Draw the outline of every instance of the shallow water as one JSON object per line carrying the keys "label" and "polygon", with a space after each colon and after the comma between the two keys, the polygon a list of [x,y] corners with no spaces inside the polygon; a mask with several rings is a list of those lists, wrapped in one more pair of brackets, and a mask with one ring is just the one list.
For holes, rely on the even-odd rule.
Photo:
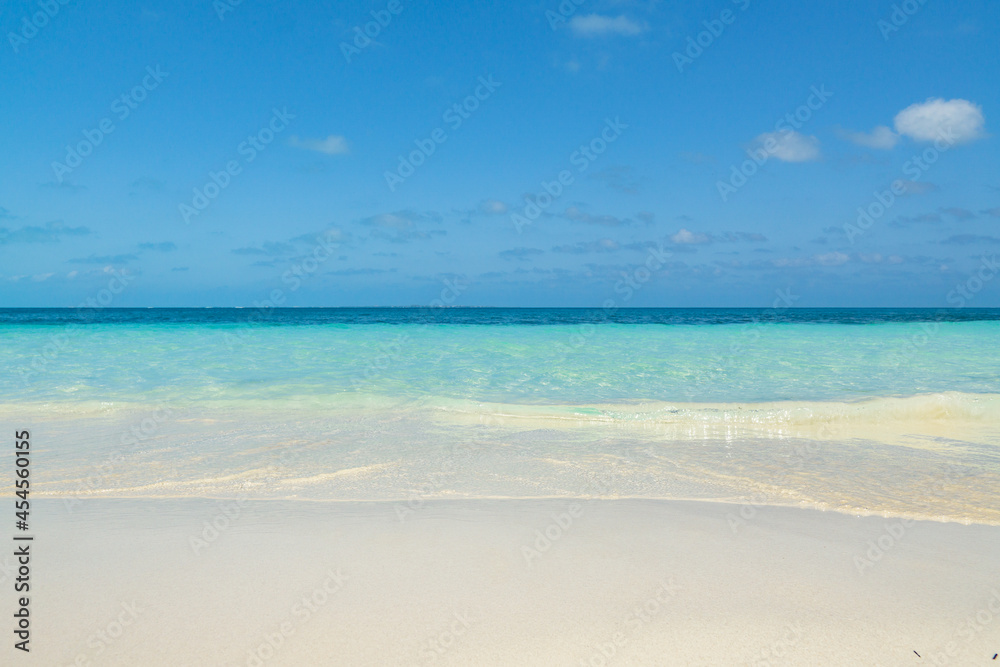
{"label": "shallow water", "polygon": [[713,499],[740,503],[797,505],[847,511],[1000,524],[1000,310],[716,310],[316,309],[261,311],[251,309],[109,310],[0,310],[0,414],[6,426],[32,429],[40,458],[37,491],[81,500],[92,496],[229,496],[422,502],[434,498],[579,496]]}

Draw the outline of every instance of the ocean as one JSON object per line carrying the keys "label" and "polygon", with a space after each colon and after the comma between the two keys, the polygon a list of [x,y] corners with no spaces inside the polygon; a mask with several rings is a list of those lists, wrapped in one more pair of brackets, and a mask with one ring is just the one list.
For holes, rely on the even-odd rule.
{"label": "ocean", "polygon": [[414,511],[439,499],[600,497],[716,500],[742,510],[770,504],[848,512],[1000,525],[1000,309],[660,309],[336,308],[328,309],[0,309],[0,420],[6,428],[30,428],[37,449],[35,492],[77,503],[99,497],[244,497],[325,501],[386,501]]}

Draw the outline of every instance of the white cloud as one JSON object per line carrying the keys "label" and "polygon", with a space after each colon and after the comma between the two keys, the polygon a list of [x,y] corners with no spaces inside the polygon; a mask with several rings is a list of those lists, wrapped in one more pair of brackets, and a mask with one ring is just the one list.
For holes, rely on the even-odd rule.
{"label": "white cloud", "polygon": [[962,99],[944,100],[940,98],[931,98],[924,102],[911,105],[897,114],[894,121],[896,131],[900,134],[908,136],[918,141],[934,141],[943,136],[953,136],[956,143],[964,143],[983,137],[984,118],[981,107],[967,100]]}
{"label": "white cloud", "polygon": [[842,129],[838,130],[837,134],[843,139],[864,147],[878,149],[892,149],[898,142],[900,137],[888,127],[880,125],[873,129],[871,133],[858,132]]}
{"label": "white cloud", "polygon": [[828,253],[816,255],[815,260],[820,264],[826,266],[839,266],[849,261],[849,256],[843,253],[834,251]]}
{"label": "white cloud", "polygon": [[701,233],[694,233],[686,229],[680,229],[678,232],[670,237],[672,242],[676,244],[704,244],[708,243],[712,240],[708,235]]}
{"label": "white cloud", "polygon": [[337,135],[330,135],[324,139],[300,139],[296,136],[290,137],[290,145],[294,147],[320,152],[329,155],[347,154],[349,151],[349,147],[345,137]]}
{"label": "white cloud", "polygon": [[586,15],[573,17],[570,22],[570,27],[578,36],[589,37],[602,36],[612,34],[627,36],[633,36],[646,31],[646,26],[623,16],[612,17],[595,14]]}
{"label": "white cloud", "polygon": [[756,148],[761,148],[770,155],[787,162],[801,162],[817,160],[820,156],[819,141],[815,136],[806,136],[790,130],[760,134],[754,141]]}

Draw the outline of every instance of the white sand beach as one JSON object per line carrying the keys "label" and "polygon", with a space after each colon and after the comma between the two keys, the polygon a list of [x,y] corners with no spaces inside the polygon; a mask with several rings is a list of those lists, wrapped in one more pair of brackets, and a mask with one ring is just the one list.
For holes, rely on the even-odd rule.
{"label": "white sand beach", "polygon": [[425,504],[262,501],[94,499],[68,510],[61,500],[37,501],[32,582],[32,651],[17,664],[48,665],[500,665],[986,665],[1000,648],[1000,527],[907,521],[792,508],[742,506],[703,502],[621,500],[429,501]]}

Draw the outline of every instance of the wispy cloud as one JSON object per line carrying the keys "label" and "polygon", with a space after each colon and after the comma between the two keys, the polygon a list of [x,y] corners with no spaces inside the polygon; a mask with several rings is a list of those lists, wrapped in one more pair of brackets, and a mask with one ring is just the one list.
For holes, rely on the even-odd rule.
{"label": "wispy cloud", "polygon": [[374,275],[388,273],[395,273],[398,269],[357,268],[352,269],[345,269],[326,272],[325,275],[338,276]]}
{"label": "wispy cloud", "polygon": [[593,215],[586,212],[575,206],[571,206],[564,211],[563,216],[570,221],[591,224],[607,226],[619,226],[628,224],[632,221],[627,218],[620,218],[608,214],[602,215]]}
{"label": "wispy cloud", "polygon": [[679,157],[686,162],[697,165],[703,165],[712,164],[717,160],[712,156],[707,154],[696,152],[686,152],[678,153],[678,157]]}
{"label": "wispy cloud", "polygon": [[880,253],[859,253],[857,257],[862,263],[871,264],[879,264],[883,263],[894,264],[900,264],[904,262],[904,259],[898,255],[893,254],[891,255],[885,256]]}
{"label": "wispy cloud", "polygon": [[171,252],[176,250],[177,246],[172,242],[160,242],[158,243],[139,243],[138,245],[139,249],[158,252]]}
{"label": "wispy cloud", "polygon": [[411,209],[405,209],[389,213],[385,213],[372,216],[360,220],[360,224],[372,227],[371,237],[394,243],[406,243],[411,241],[428,240],[436,236],[444,236],[448,232],[438,229],[420,229],[419,225],[438,223],[442,220],[440,214],[429,212],[422,213]]}
{"label": "wispy cloud", "polygon": [[552,248],[553,252],[576,254],[608,252],[615,252],[621,249],[619,244],[611,239],[605,238],[595,241],[584,241],[573,244],[568,244],[557,246]]}
{"label": "wispy cloud", "polygon": [[848,130],[841,128],[837,128],[836,133],[839,137],[850,142],[863,147],[886,150],[891,149],[898,143],[901,137],[888,127],[879,125],[869,133]]}
{"label": "wispy cloud", "polygon": [[595,14],[574,16],[570,23],[570,27],[575,34],[582,37],[597,37],[610,35],[629,36],[637,35],[648,30],[645,25],[621,15],[614,17]]}
{"label": "wispy cloud", "polygon": [[791,130],[785,130],[761,134],[754,141],[754,148],[763,149],[766,153],[786,162],[802,162],[818,160],[820,156],[819,141],[815,136],[806,136]]}
{"label": "wispy cloud", "polygon": [[141,192],[158,193],[164,192],[166,188],[166,184],[162,181],[149,177],[140,177],[132,182],[130,185],[131,190],[130,194],[135,195]]}
{"label": "wispy cloud", "polygon": [[819,264],[823,266],[838,266],[847,263],[850,259],[849,255],[836,251],[831,251],[833,252],[815,255],[814,259]]}
{"label": "wispy cloud", "polygon": [[760,233],[738,232],[727,232],[721,235],[721,240],[728,242],[746,242],[755,243],[768,241],[767,237]]}
{"label": "wispy cloud", "polygon": [[137,255],[129,253],[130,254],[106,255],[98,255],[92,254],[87,257],[70,259],[69,262],[76,264],[124,264],[138,259]]}
{"label": "wispy cloud", "polygon": [[905,195],[919,195],[938,190],[938,186],[933,183],[926,181],[917,181],[905,179],[900,179],[899,182],[903,190]]}
{"label": "wispy cloud", "polygon": [[289,243],[311,246],[320,243],[344,243],[350,241],[352,235],[336,227],[331,226],[323,230],[299,235],[289,239]]}
{"label": "wispy cloud", "polygon": [[26,226],[16,229],[10,229],[0,226],[0,245],[19,243],[50,243],[57,242],[66,237],[86,236],[92,232],[86,227],[70,227],[59,221],[51,221],[42,226]]}
{"label": "wispy cloud", "polygon": [[[788,257],[776,258],[766,261],[771,265],[778,268],[797,268],[817,266],[836,267],[848,263],[851,259],[850,255],[837,251],[831,251],[826,253],[817,254],[810,257]],[[871,259],[875,256],[868,256]]]}
{"label": "wispy cloud", "polygon": [[392,212],[379,214],[362,219],[360,222],[364,225],[388,229],[410,229],[416,227],[418,223],[438,222],[441,220],[441,216],[435,213],[423,213],[410,209],[405,209]]}
{"label": "wispy cloud", "polygon": [[504,259],[525,260],[535,255],[544,254],[544,250],[526,247],[518,247],[506,250],[505,250],[498,253],[500,257]]}
{"label": "wispy cloud", "polygon": [[238,255],[259,255],[275,257],[280,257],[288,254],[294,252],[295,248],[290,244],[282,242],[265,242],[259,246],[250,246],[233,249],[231,252]]}
{"label": "wispy cloud", "polygon": [[54,181],[44,182],[38,185],[44,188],[62,190],[73,193],[86,189],[87,187],[73,184],[67,180],[60,182]]}
{"label": "wispy cloud", "polygon": [[623,165],[619,165],[606,168],[591,174],[591,179],[602,181],[610,188],[626,194],[639,194],[639,184],[638,180],[635,176],[631,167]]}
{"label": "wispy cloud", "polygon": [[350,149],[347,141],[345,137],[338,135],[330,135],[323,139],[302,139],[293,135],[289,140],[289,144],[294,147],[317,152],[329,155],[340,155],[349,153]]}
{"label": "wispy cloud", "polygon": [[966,220],[974,218],[975,214],[971,211],[967,209],[959,207],[949,207],[945,208],[941,208],[940,211],[958,220]]}
{"label": "wispy cloud", "polygon": [[707,244],[712,242],[712,238],[709,234],[692,232],[683,228],[669,238],[674,244],[689,245],[694,245]]}
{"label": "wispy cloud", "polygon": [[940,214],[936,213],[927,213],[910,216],[897,216],[890,224],[890,226],[897,227],[904,227],[911,224],[934,223],[939,223],[944,220]]}
{"label": "wispy cloud", "polygon": [[992,244],[1000,243],[1000,238],[986,235],[964,234],[959,234],[950,237],[941,242],[942,244],[957,245],[966,245],[987,243]]}
{"label": "wispy cloud", "polygon": [[490,215],[501,215],[507,213],[508,207],[504,202],[493,199],[488,199],[481,202],[478,207],[480,212]]}

